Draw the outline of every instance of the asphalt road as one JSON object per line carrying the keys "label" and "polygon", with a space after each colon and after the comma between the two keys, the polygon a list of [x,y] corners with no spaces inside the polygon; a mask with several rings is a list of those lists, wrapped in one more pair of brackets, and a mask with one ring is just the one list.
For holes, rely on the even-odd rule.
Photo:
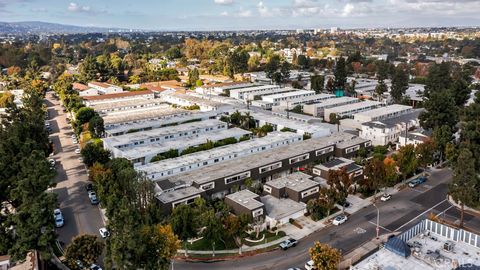
{"label": "asphalt road", "polygon": [[73,151],[80,147],[72,142],[71,136],[73,132],[70,126],[66,121],[67,114],[63,112],[59,101],[53,98],[52,93],[48,92],[46,98],[46,103],[48,107],[49,115],[49,120],[52,131],[50,138],[54,145],[54,155],[53,157],[56,161],[56,167],[57,175],[55,179],[57,184],[53,190],[58,196],[58,201],[65,220],[65,225],[61,228],[57,228],[58,239],[64,248],[68,245],[75,236],[86,234],[100,235],[98,229],[104,226],[98,206],[91,205],[86,191],[84,187],[88,180],[87,172],[83,163],[78,158],[81,156]]}
{"label": "asphalt road", "polygon": [[[305,262],[309,260],[308,251],[309,247],[313,246],[314,240],[329,244],[347,253],[376,237],[376,226],[377,210],[371,205],[353,214],[345,224],[338,226],[330,226],[301,240],[297,246],[286,251],[278,250],[254,256],[241,258],[236,260],[211,263],[174,261],[174,270],[199,270],[206,269],[210,270],[217,269],[227,270],[232,269],[250,269],[254,270],[273,269],[287,269],[291,267],[298,267],[303,269]],[[459,211],[450,205],[446,199],[448,184],[451,178],[451,172],[448,168],[434,171],[426,183],[413,189],[407,188],[394,195],[390,201],[377,203],[380,213],[380,234],[396,231],[404,231],[426,217],[431,212],[445,216],[453,220],[459,218]],[[465,215],[466,225],[480,231],[480,218],[469,215]]]}

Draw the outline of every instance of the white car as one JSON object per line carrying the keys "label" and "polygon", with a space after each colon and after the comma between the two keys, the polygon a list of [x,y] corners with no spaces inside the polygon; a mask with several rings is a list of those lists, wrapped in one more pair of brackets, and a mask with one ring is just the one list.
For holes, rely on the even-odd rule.
{"label": "white car", "polygon": [[64,224],[64,220],[61,210],[57,208],[57,209],[54,210],[54,213],[55,225],[57,228],[62,227]]}
{"label": "white car", "polygon": [[348,218],[347,217],[346,215],[340,215],[336,216],[332,223],[332,224],[337,226],[342,224],[346,222]]}
{"label": "white car", "polygon": [[381,198],[380,200],[385,202],[391,199],[392,195],[391,197],[391,194],[385,193]]}
{"label": "white car", "polygon": [[91,270],[101,270],[103,269],[99,266],[95,264],[92,264],[90,267]]}
{"label": "white car", "polygon": [[76,154],[80,154],[81,152],[81,150],[80,149],[76,149],[75,152]]}
{"label": "white car", "polygon": [[313,260],[309,260],[311,261],[306,262],[304,266],[306,270],[316,270],[315,266],[314,268],[314,264]]}
{"label": "white car", "polygon": [[99,234],[100,232],[101,237],[105,239],[106,238],[109,236],[110,236],[110,234],[108,230],[104,227],[103,227],[99,229]]}
{"label": "white car", "polygon": [[72,142],[75,144],[78,144],[78,142],[75,138]]}

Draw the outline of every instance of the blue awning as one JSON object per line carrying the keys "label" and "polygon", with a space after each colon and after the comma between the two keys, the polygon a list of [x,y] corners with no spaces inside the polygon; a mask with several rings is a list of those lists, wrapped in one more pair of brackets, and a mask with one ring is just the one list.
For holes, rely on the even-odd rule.
{"label": "blue awning", "polygon": [[385,248],[390,251],[398,255],[406,258],[407,257],[411,255],[411,251],[409,246],[408,246],[406,242],[405,242],[399,238],[395,237],[391,237],[387,242],[385,245]]}

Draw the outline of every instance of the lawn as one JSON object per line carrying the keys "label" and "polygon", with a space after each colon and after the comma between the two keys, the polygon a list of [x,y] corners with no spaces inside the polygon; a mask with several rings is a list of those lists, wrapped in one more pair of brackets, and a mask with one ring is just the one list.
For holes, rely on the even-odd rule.
{"label": "lawn", "polygon": [[[202,238],[202,239],[192,243],[193,244],[188,244],[188,250],[203,250],[207,251],[212,250],[212,243],[209,242]],[[238,247],[233,240],[234,239],[230,239],[226,241],[225,242],[225,243],[221,241],[215,243],[215,250],[216,250],[237,249]],[[184,245],[181,246],[184,247]]]}
{"label": "lawn", "polygon": [[[260,233],[260,239],[264,233],[265,234],[266,242],[265,240],[258,242],[249,242],[248,240],[244,239],[244,244],[248,245],[249,246],[254,246],[262,244],[271,242],[281,238],[285,236],[286,235],[285,232],[281,231],[278,232],[278,236],[276,233],[272,233],[267,231],[268,232],[264,232]],[[253,239],[256,234],[257,233],[252,233],[250,238]]]}

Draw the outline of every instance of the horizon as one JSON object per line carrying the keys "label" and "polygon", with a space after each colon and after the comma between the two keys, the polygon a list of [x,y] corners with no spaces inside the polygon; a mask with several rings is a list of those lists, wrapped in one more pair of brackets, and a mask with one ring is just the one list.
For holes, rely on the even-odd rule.
{"label": "horizon", "polygon": [[133,4],[127,0],[107,0],[101,3],[91,0],[0,0],[0,13],[2,21],[14,23],[16,22],[35,21],[85,27],[116,28],[149,31],[223,31],[268,30],[323,29],[334,27],[344,29],[387,28],[460,27],[479,27],[480,17],[477,13],[480,8],[480,0],[467,0],[452,2],[444,0],[282,0],[277,1],[269,0],[183,0],[158,2],[149,0]]}

